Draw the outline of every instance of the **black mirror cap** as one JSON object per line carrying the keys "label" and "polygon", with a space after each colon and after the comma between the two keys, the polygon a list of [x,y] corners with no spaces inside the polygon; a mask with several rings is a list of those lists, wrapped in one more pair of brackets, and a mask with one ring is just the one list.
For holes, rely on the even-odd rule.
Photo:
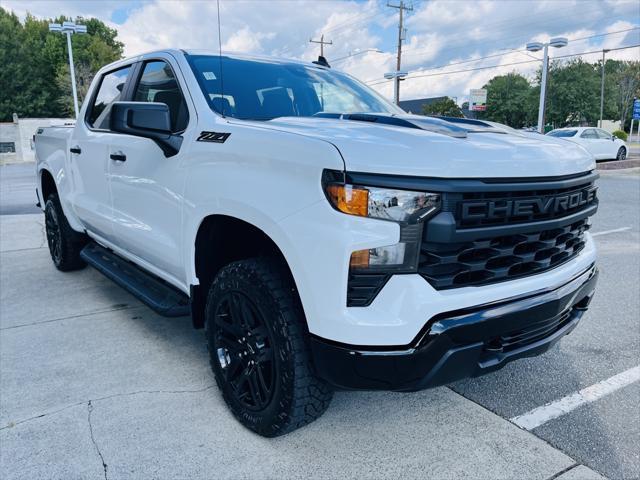
{"label": "black mirror cap", "polygon": [[178,152],[182,142],[182,136],[171,134],[171,124],[169,108],[167,104],[151,102],[114,102],[111,108],[110,127],[112,131],[151,139],[155,141],[167,157],[173,156]]}

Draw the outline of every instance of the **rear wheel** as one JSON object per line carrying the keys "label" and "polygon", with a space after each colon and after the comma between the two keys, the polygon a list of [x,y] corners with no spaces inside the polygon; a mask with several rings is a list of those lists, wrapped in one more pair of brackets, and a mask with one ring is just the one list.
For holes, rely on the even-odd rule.
{"label": "rear wheel", "polygon": [[626,158],[626,148],[624,147],[620,147],[617,153],[616,160],[625,160]]}
{"label": "rear wheel", "polygon": [[52,260],[57,269],[64,271],[70,271],[80,269],[84,267],[85,263],[80,257],[80,252],[86,243],[86,237],[71,228],[62,210],[58,196],[55,193],[48,196],[45,206],[45,226],[47,242]]}
{"label": "rear wheel", "polygon": [[326,410],[332,397],[332,389],[313,373],[304,314],[288,271],[275,259],[257,258],[232,263],[222,269],[215,278],[208,295],[205,316],[205,326],[211,364],[216,380],[226,402],[236,418],[248,428],[263,436],[272,437],[284,434],[312,422]]}

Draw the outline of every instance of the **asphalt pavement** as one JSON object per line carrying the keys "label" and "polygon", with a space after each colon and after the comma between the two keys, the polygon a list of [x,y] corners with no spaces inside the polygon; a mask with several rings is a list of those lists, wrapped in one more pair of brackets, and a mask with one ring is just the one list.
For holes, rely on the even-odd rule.
{"label": "asphalt pavement", "polygon": [[[599,182],[600,210],[591,227],[600,251],[600,283],[591,307],[576,330],[543,356],[519,360],[488,376],[459,382],[449,386],[411,394],[356,392],[338,392],[326,414],[314,423],[282,438],[267,440],[248,432],[236,422],[225,407],[209,369],[203,333],[192,329],[189,318],[169,319],[158,316],[93,269],[61,274],[52,266],[46,247],[41,214],[22,215],[35,201],[29,197],[28,177],[0,166],[1,211],[0,234],[0,478],[26,478],[364,478],[583,479],[640,477],[640,382],[634,382],[527,431],[515,425],[512,419],[640,365],[640,175],[606,171]],[[4,188],[13,181],[25,184],[9,196]],[[20,167],[33,173],[33,165]]]}

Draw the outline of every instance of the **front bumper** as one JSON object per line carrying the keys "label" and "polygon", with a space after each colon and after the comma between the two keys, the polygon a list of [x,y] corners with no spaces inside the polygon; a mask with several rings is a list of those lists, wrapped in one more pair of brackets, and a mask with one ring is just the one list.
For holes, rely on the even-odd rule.
{"label": "front bumper", "polygon": [[412,344],[401,347],[368,347],[347,345],[312,336],[311,345],[317,374],[334,386],[345,389],[412,391],[441,385],[464,378],[478,376],[500,368],[510,361],[523,357],[538,355],[546,351],[560,339],[574,329],[590,303],[598,277],[597,268],[591,267],[561,287],[524,296],[471,308],[439,314],[430,319]]}

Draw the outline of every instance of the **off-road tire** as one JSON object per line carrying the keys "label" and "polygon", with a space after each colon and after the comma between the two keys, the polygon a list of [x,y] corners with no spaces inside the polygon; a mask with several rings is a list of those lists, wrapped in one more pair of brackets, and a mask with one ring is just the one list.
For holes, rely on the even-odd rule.
{"label": "off-road tire", "polygon": [[48,196],[45,205],[45,226],[47,241],[52,260],[57,269],[63,271],[71,271],[83,268],[86,264],[80,257],[80,252],[87,242],[86,236],[73,230],[69,224],[64,214],[57,194],[53,193]]}
{"label": "off-road tire", "polygon": [[[231,263],[220,270],[209,289],[205,311],[205,333],[209,349],[210,361],[217,383],[227,404],[236,418],[246,427],[262,436],[273,437],[288,433],[313,421],[322,415],[329,405],[334,391],[314,373],[308,341],[308,332],[304,315],[297,292],[288,270],[276,259],[260,257]],[[255,342],[249,354],[254,356],[254,363],[265,362],[257,367],[244,367],[248,353],[236,345],[227,350],[229,339],[237,334],[239,328],[235,327],[232,334],[228,325],[234,325],[234,313],[240,310],[245,313],[249,309],[250,324],[259,325],[257,318],[261,316],[266,328],[242,328],[244,332],[257,332],[244,343],[245,334],[239,334],[238,343],[246,346],[252,338]],[[240,380],[234,385],[231,373],[242,368],[242,385],[250,386],[249,375],[255,375],[255,368],[260,369],[260,379],[264,381],[267,376],[264,369],[269,369],[274,366],[272,378],[272,393],[259,396],[265,405],[251,399],[254,394],[240,394]],[[272,364],[264,359],[273,351]],[[256,335],[264,335],[259,342]],[[245,314],[236,316],[245,319]],[[250,407],[246,402],[254,402]]]}

